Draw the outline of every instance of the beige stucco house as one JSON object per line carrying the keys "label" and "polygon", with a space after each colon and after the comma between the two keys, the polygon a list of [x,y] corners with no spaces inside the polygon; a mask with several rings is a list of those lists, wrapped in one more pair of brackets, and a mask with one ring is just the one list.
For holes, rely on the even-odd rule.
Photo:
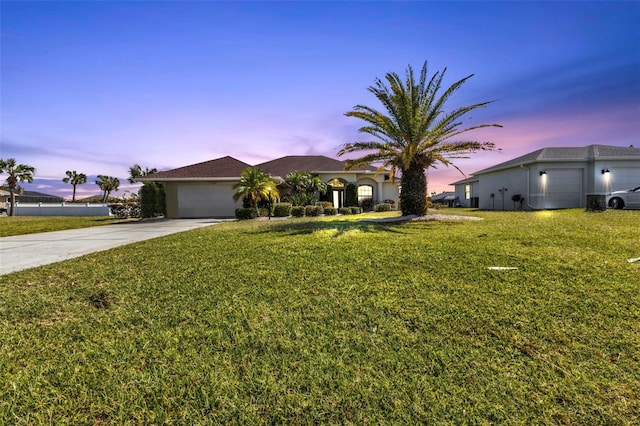
{"label": "beige stucco house", "polygon": [[538,150],[474,173],[471,177],[452,183],[455,187],[456,204],[468,207],[476,207],[487,210],[532,210],[586,207],[587,194],[607,194],[613,191],[629,189],[640,186],[640,148],[602,145],[591,145],[582,147],[551,147]]}
{"label": "beige stucco house", "polygon": [[282,195],[289,191],[283,179],[292,171],[308,171],[318,176],[331,187],[326,197],[337,207],[342,207],[345,202],[345,188],[350,183],[356,184],[359,202],[366,200],[373,204],[379,203],[385,200],[392,200],[397,203],[399,196],[399,181],[391,179],[385,173],[375,174],[376,167],[368,167],[345,171],[345,162],[323,156],[287,156],[259,164],[251,165],[229,156],[161,172],[138,179],[140,182],[153,181],[163,183],[166,192],[167,218],[235,217],[235,208],[242,207],[242,201],[233,202],[233,185],[238,182],[242,171],[249,167],[257,167],[269,174],[278,185]]}

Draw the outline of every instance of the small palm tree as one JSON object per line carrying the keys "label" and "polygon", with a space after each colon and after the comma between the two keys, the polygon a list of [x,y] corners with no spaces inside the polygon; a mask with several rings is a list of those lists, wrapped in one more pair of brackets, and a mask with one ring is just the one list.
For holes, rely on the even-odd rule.
{"label": "small palm tree", "polygon": [[497,124],[482,124],[463,128],[461,119],[469,112],[486,106],[492,102],[484,102],[458,108],[446,113],[444,104],[473,74],[457,81],[441,93],[442,83],[446,70],[439,71],[427,79],[427,62],[425,61],[418,81],[415,80],[412,67],[408,66],[404,82],[396,73],[386,73],[386,83],[379,79],[367,89],[381,102],[387,114],[367,106],[357,105],[345,116],[358,118],[368,123],[358,130],[371,136],[376,140],[348,143],[339,151],[338,155],[355,152],[365,152],[364,156],[346,161],[347,170],[374,162],[380,164],[379,171],[389,169],[392,175],[399,169],[401,173],[401,208],[404,215],[412,214],[423,215],[426,210],[427,187],[425,171],[439,163],[445,166],[453,165],[451,159],[467,158],[468,154],[481,150],[494,150],[494,143],[465,140],[455,140],[459,135],[472,130],[487,127],[503,127]]}
{"label": "small palm tree", "polygon": [[97,175],[98,179],[95,182],[103,192],[102,203],[107,203],[110,193],[118,190],[120,182],[118,178],[104,175]]}
{"label": "small palm tree", "polygon": [[15,195],[18,188],[18,182],[33,182],[33,176],[35,172],[35,168],[31,166],[23,164],[17,164],[15,158],[10,158],[6,160],[0,159],[0,173],[9,175],[6,180],[7,186],[10,193],[10,200],[11,216],[16,216],[15,203]]}
{"label": "small palm tree", "polygon": [[295,205],[308,205],[313,203],[316,198],[316,191],[322,194],[326,193],[328,188],[326,183],[318,176],[305,171],[292,171],[285,177],[285,181],[291,186],[292,192],[288,199]]}
{"label": "small palm tree", "polygon": [[239,182],[232,186],[237,192],[232,196],[235,202],[242,198],[248,200],[250,206],[258,209],[258,203],[263,200],[268,200],[279,197],[279,192],[275,183],[268,174],[255,167],[250,167],[242,171]]}
{"label": "small palm tree", "polygon": [[77,185],[84,184],[87,182],[87,176],[82,173],[78,173],[74,170],[72,171],[67,170],[66,173],[67,177],[62,179],[63,182],[73,185],[73,191],[72,202],[75,202],[76,193],[76,189]]}
{"label": "small palm tree", "polygon": [[137,178],[147,176],[158,172],[157,168],[145,168],[144,171],[139,164],[135,164],[129,168],[129,172],[130,176],[128,179],[129,183],[133,184]]}

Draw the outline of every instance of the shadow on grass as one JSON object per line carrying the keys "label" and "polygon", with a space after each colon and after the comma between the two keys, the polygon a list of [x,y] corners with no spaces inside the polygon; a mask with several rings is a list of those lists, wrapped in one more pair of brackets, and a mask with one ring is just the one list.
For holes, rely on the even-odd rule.
{"label": "shadow on grass", "polygon": [[[380,233],[405,234],[410,233],[407,229],[403,229],[403,224],[412,223],[407,221],[379,222],[368,220],[325,220],[321,221],[292,219],[287,221],[269,223],[265,222],[266,226],[256,233],[279,233],[287,235],[306,235],[324,231],[335,231],[332,237],[338,237],[352,231],[356,231],[364,233]],[[421,222],[429,227],[435,224],[428,222]]]}

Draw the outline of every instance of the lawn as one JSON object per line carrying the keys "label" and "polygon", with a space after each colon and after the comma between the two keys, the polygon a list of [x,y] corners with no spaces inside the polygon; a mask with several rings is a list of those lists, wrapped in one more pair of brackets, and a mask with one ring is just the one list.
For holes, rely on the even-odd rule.
{"label": "lawn", "polygon": [[[640,420],[640,265],[626,260],[640,256],[640,214],[629,210],[598,213],[569,210],[529,213],[465,212],[485,219],[481,221],[367,224],[350,217],[228,223],[160,238],[56,264],[3,276],[0,321],[0,424],[464,424],[639,424]],[[517,270],[488,270],[492,266],[513,267]]]}
{"label": "lawn", "polygon": [[56,217],[18,216],[12,217],[8,216],[0,217],[0,237],[55,231],[105,225],[123,221],[114,217],[100,216],[62,216]]}

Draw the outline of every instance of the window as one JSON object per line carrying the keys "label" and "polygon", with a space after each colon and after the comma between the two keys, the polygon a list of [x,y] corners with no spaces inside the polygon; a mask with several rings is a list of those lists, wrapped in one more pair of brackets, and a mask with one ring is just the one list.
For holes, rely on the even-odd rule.
{"label": "window", "polygon": [[471,198],[471,185],[465,185],[465,198],[466,200],[470,200]]}
{"label": "window", "polygon": [[366,200],[372,200],[373,196],[373,187],[370,185],[360,185],[358,188],[358,203],[361,204]]}
{"label": "window", "polygon": [[326,183],[329,185],[333,188],[344,188],[345,185],[344,184],[341,180],[335,178]]}

